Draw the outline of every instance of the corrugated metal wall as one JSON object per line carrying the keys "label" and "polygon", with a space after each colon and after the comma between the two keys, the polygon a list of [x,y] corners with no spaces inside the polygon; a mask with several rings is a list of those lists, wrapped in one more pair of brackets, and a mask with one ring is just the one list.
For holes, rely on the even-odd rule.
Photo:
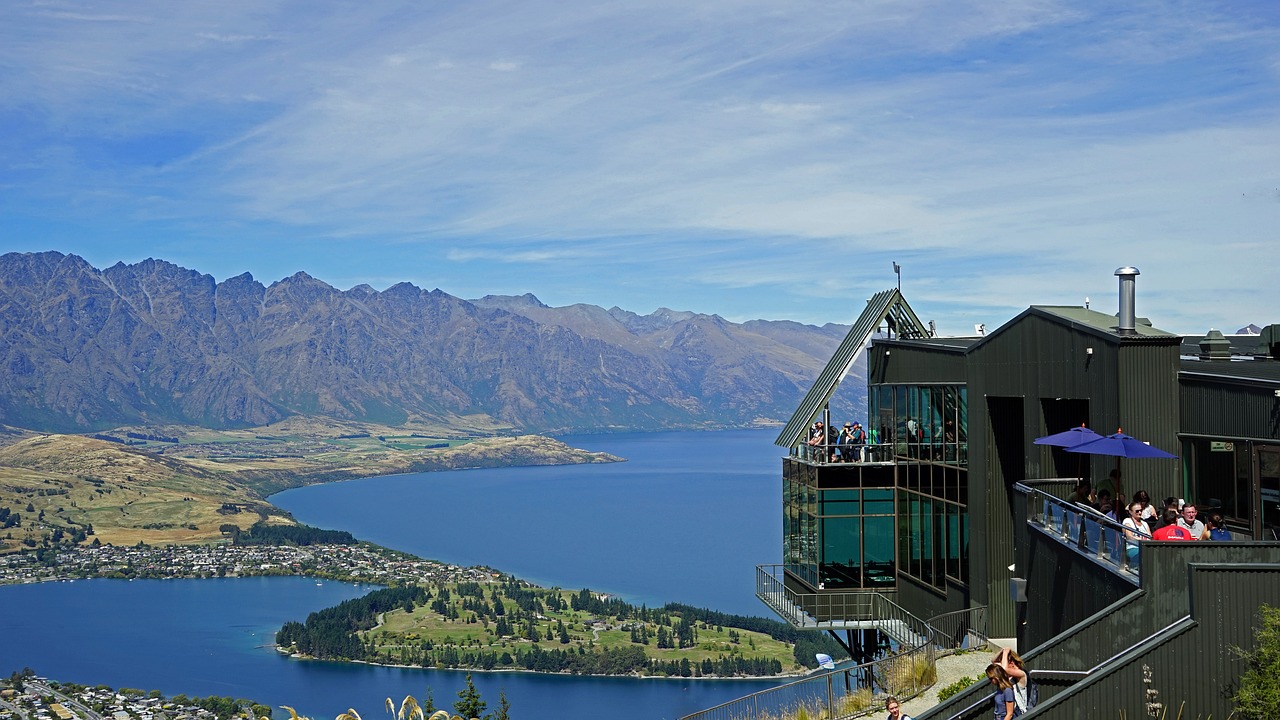
{"label": "corrugated metal wall", "polygon": [[[1029,667],[1039,675],[1041,704],[1029,718],[1148,717],[1148,689],[1155,691],[1155,701],[1169,707],[1168,718],[1177,718],[1180,704],[1186,703],[1182,718],[1228,717],[1232,706],[1224,693],[1245,668],[1230,647],[1253,649],[1261,604],[1280,605],[1280,546],[1274,543],[1154,543],[1144,546],[1142,587],[1109,602],[1122,585],[1111,585],[1095,574],[1088,559],[1069,551],[1053,539],[1033,532],[1031,544],[1037,570],[1028,586],[1030,606],[1052,602],[1053,583],[1045,585],[1043,576],[1055,564],[1063,566],[1062,573],[1081,582],[1062,605],[1062,612],[1084,615],[1060,634],[1023,653]],[[992,693],[988,685],[966,692],[918,716],[919,720],[950,718],[963,708],[986,699]],[[989,700],[962,718],[990,717],[991,707]],[[1082,680],[1052,672],[1096,670]],[[1057,583],[1058,590],[1066,586],[1064,577]]]}
{"label": "corrugated metal wall", "polygon": [[1179,384],[1183,414],[1181,426],[1182,432],[1195,435],[1219,436],[1233,438],[1280,439],[1280,399],[1275,398],[1273,389],[1264,386],[1236,384],[1210,384],[1203,380],[1184,376]]}

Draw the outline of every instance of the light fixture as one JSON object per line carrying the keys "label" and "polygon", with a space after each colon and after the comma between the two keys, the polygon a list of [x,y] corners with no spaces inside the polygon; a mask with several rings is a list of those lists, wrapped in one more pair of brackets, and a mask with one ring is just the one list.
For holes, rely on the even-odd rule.
{"label": "light fixture", "polygon": [[1092,355],[1094,351],[1092,347],[1087,347],[1085,351],[1086,355]]}

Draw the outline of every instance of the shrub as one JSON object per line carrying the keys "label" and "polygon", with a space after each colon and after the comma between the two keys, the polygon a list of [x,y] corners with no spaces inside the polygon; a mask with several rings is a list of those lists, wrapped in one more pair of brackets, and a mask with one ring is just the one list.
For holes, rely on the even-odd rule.
{"label": "shrub", "polygon": [[938,701],[942,702],[959,693],[968,687],[982,680],[982,677],[962,677],[956,681],[942,688],[938,692]]}
{"label": "shrub", "polygon": [[1232,699],[1236,708],[1235,716],[1244,720],[1260,720],[1280,717],[1280,608],[1264,605],[1259,608],[1260,624],[1256,637],[1257,641],[1256,649],[1251,653],[1236,649],[1247,663],[1248,669],[1241,677],[1235,694]]}

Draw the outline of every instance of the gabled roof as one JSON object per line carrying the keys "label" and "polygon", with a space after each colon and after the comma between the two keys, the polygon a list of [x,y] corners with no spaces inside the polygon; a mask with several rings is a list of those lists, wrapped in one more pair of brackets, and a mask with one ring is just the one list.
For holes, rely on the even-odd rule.
{"label": "gabled roof", "polygon": [[1077,326],[1081,326],[1117,340],[1127,340],[1136,338],[1170,340],[1179,336],[1153,327],[1147,319],[1139,318],[1131,335],[1118,332],[1118,320],[1116,316],[1103,313],[1078,306],[1050,306],[1032,305],[1030,310],[1059,318]]}
{"label": "gabled roof", "polygon": [[808,392],[788,423],[775,441],[776,446],[789,447],[795,445],[831,397],[882,322],[887,323],[890,333],[903,338],[924,338],[929,336],[929,332],[906,302],[898,289],[894,288],[878,293],[868,300],[866,307]]}

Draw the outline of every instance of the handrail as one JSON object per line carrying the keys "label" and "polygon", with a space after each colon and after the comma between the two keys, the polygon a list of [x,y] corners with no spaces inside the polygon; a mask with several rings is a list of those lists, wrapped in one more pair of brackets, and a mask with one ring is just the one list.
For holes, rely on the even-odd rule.
{"label": "handrail", "polygon": [[[1152,539],[1148,533],[1131,529],[1090,507],[1065,501],[1047,492],[1019,481],[1013,488],[1027,497],[1027,523],[1043,528],[1045,533],[1105,566],[1112,567],[1131,581],[1136,582],[1136,574],[1140,564],[1142,543]],[[1126,536],[1130,533],[1138,535],[1136,542]]]}
{"label": "handrail", "polygon": [[[884,657],[857,665],[815,675],[776,687],[760,691],[687,716],[680,720],[738,720],[762,717],[762,713],[796,712],[805,707],[815,716],[818,710],[824,710],[827,717],[853,717],[871,712],[882,697],[892,694],[902,699],[915,697],[935,682],[935,665],[939,647],[935,621],[941,618],[958,626],[967,626],[966,639],[976,638],[986,645],[986,606],[944,614],[926,622],[918,620],[890,600],[872,592],[871,610],[882,620],[893,622],[908,621],[919,625],[913,629],[924,639],[920,643]],[[956,649],[954,639],[943,650]],[[976,620],[965,621],[964,615],[975,616]]]}

